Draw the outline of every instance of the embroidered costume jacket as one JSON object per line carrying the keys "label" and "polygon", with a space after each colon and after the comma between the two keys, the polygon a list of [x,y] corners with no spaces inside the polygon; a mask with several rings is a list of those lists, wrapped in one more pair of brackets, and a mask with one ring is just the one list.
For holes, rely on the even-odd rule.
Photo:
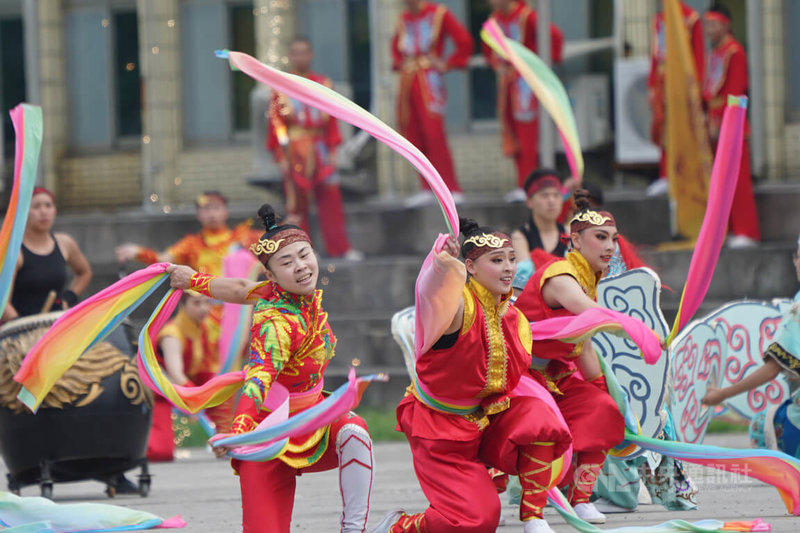
{"label": "embroidered costume jacket", "polygon": [[[290,413],[306,409],[322,401],[323,373],[334,353],[336,340],[328,323],[327,313],[322,309],[322,291],[317,289],[312,296],[297,296],[275,286],[274,291],[268,298],[260,300],[255,307],[251,332],[250,359],[245,368],[246,380],[234,419],[233,433],[242,433],[251,430],[270,413],[262,407],[270,387],[277,381],[290,391]],[[325,426],[310,434],[290,439],[287,449],[280,459],[294,468],[302,468],[313,464],[318,461],[328,446],[330,426]]]}

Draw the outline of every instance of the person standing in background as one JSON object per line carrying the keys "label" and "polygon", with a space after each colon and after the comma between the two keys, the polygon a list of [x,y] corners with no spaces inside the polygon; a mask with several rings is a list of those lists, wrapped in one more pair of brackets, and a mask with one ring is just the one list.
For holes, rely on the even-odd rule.
{"label": "person standing in background", "polygon": [[[346,229],[345,217],[337,167],[337,149],[342,140],[340,134],[337,120],[313,107],[278,92],[273,92],[269,113],[267,147],[283,173],[288,219],[308,232],[308,216],[312,194],[317,205],[323,239],[327,253],[331,257],[343,257],[349,260],[363,260],[363,254],[351,248]],[[295,37],[290,44],[288,57],[292,73],[331,88],[333,83],[329,78],[310,70],[314,55],[310,41],[304,37]]]}
{"label": "person standing in background", "polygon": [[[407,9],[401,14],[391,45],[394,70],[400,73],[397,110],[399,132],[429,158],[434,167],[438,170],[457,203],[462,200],[461,187],[458,183],[445,129],[446,95],[443,74],[452,69],[466,67],[474,47],[473,39],[467,30],[445,6],[421,0],[404,0]],[[435,203],[435,198],[427,183],[421,179],[422,190],[408,199],[406,205],[411,207]],[[447,37],[451,40],[454,48],[452,53],[445,59],[444,50]]]}
{"label": "person standing in background", "polygon": [[[517,173],[517,188],[506,195],[506,201],[524,202],[527,198],[524,188],[525,181],[533,170],[539,166],[538,144],[539,140],[539,107],[537,98],[527,83],[510,63],[500,58],[484,42],[482,49],[489,64],[497,75],[497,112],[501,128],[502,148],[505,155],[513,158]],[[515,0],[488,0],[493,11],[490,17],[498,23],[506,36],[522,44],[533,52],[537,52],[537,30],[538,18],[537,13],[523,2]],[[550,29],[552,64],[560,63],[562,59],[564,36],[560,29],[551,22]]]}
{"label": "person standing in background", "polygon": [[[666,194],[668,190],[667,173],[666,140],[666,28],[663,6],[663,0],[659,0],[662,8],[653,19],[652,26],[651,57],[651,67],[647,82],[649,99],[652,111],[651,136],[653,142],[660,147],[661,151],[659,166],[659,178],[648,186],[647,193],[650,197]],[[698,82],[703,84],[705,69],[705,48],[703,26],[699,13],[681,1],[680,9],[690,40],[690,46],[694,60]]]}
{"label": "person standing in background", "polygon": [[[703,88],[703,96],[708,112],[709,138],[715,151],[719,138],[720,129],[728,95],[738,96],[748,94],[748,72],[746,55],[743,46],[731,35],[731,19],[729,10],[724,6],[714,4],[704,15],[705,30],[711,45],[711,50]],[[735,248],[753,247],[761,240],[760,229],[752,184],[749,144],[750,126],[746,121],[745,130],[745,139],[742,146],[741,161],[729,222],[729,231],[728,246]]]}

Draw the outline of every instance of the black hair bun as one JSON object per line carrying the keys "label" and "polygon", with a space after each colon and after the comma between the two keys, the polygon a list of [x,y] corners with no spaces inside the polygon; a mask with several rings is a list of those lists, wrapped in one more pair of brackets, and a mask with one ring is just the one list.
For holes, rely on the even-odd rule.
{"label": "black hair bun", "polygon": [[269,230],[277,225],[277,216],[272,206],[268,204],[263,204],[258,210],[257,217],[261,220],[265,227],[266,231],[271,231]]}
{"label": "black hair bun", "polygon": [[459,221],[460,229],[462,234],[467,237],[480,233],[480,228],[478,224],[475,220],[461,217],[460,216]]}
{"label": "black hair bun", "polygon": [[582,188],[575,190],[573,195],[575,207],[577,211],[581,211],[589,209],[591,205],[590,201],[591,197],[591,193],[587,190]]}

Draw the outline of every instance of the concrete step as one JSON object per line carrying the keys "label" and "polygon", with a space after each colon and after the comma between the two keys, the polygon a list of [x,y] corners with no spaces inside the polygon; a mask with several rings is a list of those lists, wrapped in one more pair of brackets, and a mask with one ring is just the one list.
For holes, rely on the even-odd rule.
{"label": "concrete step", "polygon": [[[169,214],[144,212],[140,210],[119,211],[112,213],[91,213],[59,215],[57,229],[72,234],[92,264],[112,260],[114,246],[124,242],[134,242],[158,249],[164,249],[188,233],[198,231],[192,208],[176,209]],[[353,245],[370,256],[422,255],[427,252],[434,237],[446,229],[438,206],[410,209],[403,208],[402,199],[369,201],[346,206],[348,229]],[[670,240],[669,211],[666,197],[647,198],[641,190],[627,191],[610,190],[606,194],[606,207],[614,213],[621,232],[631,241],[640,245],[653,245]],[[800,183],[762,185],[756,191],[762,230],[765,241],[796,242],[797,230],[800,226]],[[459,209],[460,215],[474,218],[484,224],[507,230],[518,227],[526,220],[528,213],[524,204],[505,204],[499,195],[469,195]],[[252,205],[232,205],[230,209],[232,224],[253,217],[258,206],[255,201]],[[312,216],[312,228],[317,228],[316,218]],[[323,251],[321,243],[317,242],[318,250]],[[312,229],[315,239],[320,235]]]}
{"label": "concrete step", "polygon": [[[415,280],[424,255],[375,257],[358,263],[336,260],[321,260],[319,286],[325,293],[324,305],[333,317],[353,313],[371,316],[390,316],[392,312],[413,304]],[[710,300],[724,302],[742,298],[767,299],[792,296],[797,291],[797,282],[791,258],[794,246],[779,244],[766,244],[754,249],[740,250],[723,249],[706,297]],[[660,252],[652,250],[643,250],[641,254],[646,263],[659,273],[663,284],[671,289],[662,290],[662,307],[666,310],[677,308],[691,259],[691,251]],[[107,261],[93,266],[95,273],[89,292],[94,292],[118,280],[119,270],[115,263]]]}

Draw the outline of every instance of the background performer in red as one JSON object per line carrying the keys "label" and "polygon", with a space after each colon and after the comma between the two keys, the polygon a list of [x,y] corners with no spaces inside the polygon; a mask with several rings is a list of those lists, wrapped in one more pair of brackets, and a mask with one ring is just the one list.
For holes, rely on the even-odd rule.
{"label": "background performer in red", "polygon": [[[536,377],[544,378],[572,434],[574,451],[573,472],[564,478],[569,485],[567,494],[570,503],[580,518],[591,523],[605,523],[606,517],[589,501],[609,450],[623,441],[624,433],[624,420],[609,392],[591,339],[576,344],[553,340],[533,342],[531,373]],[[601,306],[596,302],[597,286],[601,278],[608,270],[615,253],[618,234],[613,216],[608,211],[596,211],[589,208],[588,191],[580,189],[575,192],[575,205],[578,210],[569,223],[573,250],[564,258],[555,259],[535,271],[515,304],[531,322],[551,318],[577,315],[588,309]]]}
{"label": "background performer in red", "polygon": [[[703,98],[706,103],[708,111],[709,136],[712,146],[716,150],[723,114],[726,107],[728,95],[746,95],[748,91],[748,75],[746,54],[741,44],[732,37],[730,13],[726,7],[714,4],[704,16],[705,28],[711,45],[711,49],[705,81],[703,85]],[[742,149],[741,163],[729,223],[730,236],[727,243],[731,247],[738,248],[754,246],[761,239],[760,230],[752,183],[749,144],[750,126],[746,122],[745,139]]]}
{"label": "background performer in red", "polygon": [[[351,249],[346,230],[345,217],[337,169],[337,148],[341,141],[337,120],[325,113],[280,93],[274,91],[271,102],[267,147],[280,167],[284,177],[284,188],[286,199],[286,208],[290,221],[297,224],[308,233],[308,217],[310,206],[310,197],[313,193],[318,209],[320,226],[325,247],[329,256],[357,260],[363,258],[361,253]],[[291,42],[288,56],[292,73],[309,79],[330,88],[332,84],[330,79],[311,70],[313,50],[309,41],[302,37],[296,37]]]}
{"label": "background performer in red", "polygon": [[[482,49],[490,65],[495,70],[497,77],[497,112],[501,127],[502,147],[505,155],[513,157],[517,172],[517,188],[507,195],[507,200],[521,202],[526,200],[524,185],[526,179],[539,165],[538,143],[539,139],[538,101],[529,86],[508,62],[500,58],[484,43]],[[488,0],[493,11],[490,17],[498,23],[506,36],[522,44],[533,52],[537,52],[537,13],[523,2],[515,0]],[[564,38],[560,28],[551,23],[550,27],[551,47],[551,57],[554,64],[561,62]]]}
{"label": "background performer in red", "polygon": [[[400,72],[400,81],[397,110],[399,131],[428,157],[452,193],[461,193],[447,139],[445,127],[446,95],[443,74],[451,69],[466,67],[474,46],[473,39],[467,30],[445,6],[420,0],[405,0],[406,9],[399,18],[397,31],[392,40],[393,70]],[[412,206],[435,201],[427,183],[421,179],[422,191],[408,199],[407,205]],[[447,37],[451,39],[454,49],[448,58],[443,57]],[[460,201],[460,194],[454,194],[454,198]]]}
{"label": "background performer in red", "polygon": [[[661,147],[661,156],[659,164],[659,178],[648,187],[648,195],[655,195],[666,194],[668,190],[666,160],[666,39],[665,18],[663,10],[663,0],[661,0],[662,8],[652,21],[651,66],[648,82],[648,94],[652,110],[651,137],[654,143]],[[681,1],[680,6],[684,22],[691,41],[690,46],[693,53],[698,82],[702,84],[704,78],[705,64],[705,50],[703,26],[699,13]]]}

